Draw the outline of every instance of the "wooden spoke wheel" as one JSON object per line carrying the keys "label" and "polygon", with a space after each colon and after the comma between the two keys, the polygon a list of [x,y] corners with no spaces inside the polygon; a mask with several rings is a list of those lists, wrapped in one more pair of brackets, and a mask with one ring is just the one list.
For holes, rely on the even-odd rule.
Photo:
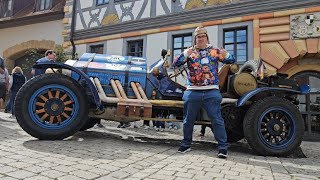
{"label": "wooden spoke wheel", "polygon": [[63,139],[72,135],[82,127],[88,119],[88,101],[83,87],[78,82],[71,78],[61,74],[46,74],[37,76],[26,83],[20,90],[17,95],[16,100],[15,106],[17,121],[24,130],[31,135],[39,139]]}

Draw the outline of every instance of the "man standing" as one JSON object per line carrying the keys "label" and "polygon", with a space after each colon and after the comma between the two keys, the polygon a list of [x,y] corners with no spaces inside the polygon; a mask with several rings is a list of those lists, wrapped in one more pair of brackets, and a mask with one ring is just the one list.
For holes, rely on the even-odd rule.
{"label": "man standing", "polygon": [[187,83],[187,89],[184,93],[183,99],[184,101],[184,112],[183,131],[184,137],[178,152],[183,153],[187,152],[191,150],[190,146],[191,146],[194,122],[198,113],[202,107],[206,110],[209,118],[210,118],[215,137],[218,142],[218,147],[219,151],[218,156],[220,158],[227,158],[227,150],[228,146],[227,141],[227,137],[225,129],[224,121],[221,114],[221,105],[222,97],[219,90],[218,73],[218,62],[227,63],[232,63],[236,61],[233,56],[223,49],[213,48],[209,43],[207,31],[204,27],[197,27],[194,32],[195,42],[194,46],[185,50],[174,62],[174,66],[181,66],[187,63],[187,72],[188,76]]}
{"label": "man standing", "polygon": [[[45,53],[45,57],[42,58],[36,61],[36,65],[38,63],[44,62],[48,62],[52,61],[55,62],[56,56],[55,52],[52,50],[47,50]],[[33,76],[33,77],[41,74],[45,74],[46,69],[42,68],[34,68],[36,69],[32,69],[31,73]]]}

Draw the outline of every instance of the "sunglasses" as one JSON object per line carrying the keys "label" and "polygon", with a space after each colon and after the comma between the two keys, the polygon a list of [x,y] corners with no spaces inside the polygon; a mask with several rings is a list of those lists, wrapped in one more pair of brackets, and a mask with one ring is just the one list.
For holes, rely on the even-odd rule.
{"label": "sunglasses", "polygon": [[200,35],[195,37],[198,39],[203,38],[205,38],[208,36],[204,35]]}

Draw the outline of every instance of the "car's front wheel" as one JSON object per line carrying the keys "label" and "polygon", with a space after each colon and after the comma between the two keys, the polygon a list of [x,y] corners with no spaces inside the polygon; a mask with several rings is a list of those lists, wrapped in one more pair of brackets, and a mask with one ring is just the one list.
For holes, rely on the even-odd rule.
{"label": "car's front wheel", "polygon": [[15,111],[17,120],[22,129],[32,136],[39,139],[52,140],[58,140],[66,138],[73,135],[75,133],[87,122],[88,116],[88,101],[83,87],[76,81],[71,78],[61,74],[46,74],[37,76],[26,83],[18,92],[15,102]]}

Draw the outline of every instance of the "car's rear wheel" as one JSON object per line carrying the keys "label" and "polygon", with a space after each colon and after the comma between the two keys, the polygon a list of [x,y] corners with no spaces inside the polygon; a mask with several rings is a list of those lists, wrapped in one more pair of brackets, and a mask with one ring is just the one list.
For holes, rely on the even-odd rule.
{"label": "car's rear wheel", "polygon": [[292,153],[296,148],[300,146],[304,130],[304,123],[301,115],[297,107],[290,102],[286,99],[277,97],[267,97],[254,103],[249,109],[245,116],[244,121],[244,135],[252,149],[257,153],[261,155],[280,156],[286,156]]}
{"label": "car's rear wheel", "polygon": [[243,122],[244,112],[242,108],[237,107],[233,104],[223,104],[221,108],[221,113],[223,118],[225,122],[225,127],[227,135],[228,142],[236,142],[244,138],[243,127]]}

